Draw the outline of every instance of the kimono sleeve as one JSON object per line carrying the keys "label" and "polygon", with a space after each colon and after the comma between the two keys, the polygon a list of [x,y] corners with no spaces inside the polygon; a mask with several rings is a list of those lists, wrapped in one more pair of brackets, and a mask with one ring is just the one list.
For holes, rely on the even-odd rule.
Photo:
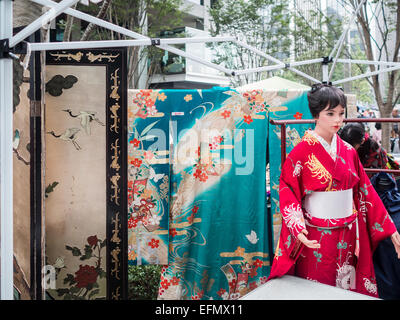
{"label": "kimono sleeve", "polygon": [[382,201],[372,185],[360,161],[357,156],[358,168],[358,175],[360,179],[358,184],[359,208],[366,223],[371,240],[372,250],[375,250],[379,242],[392,235],[397,229],[386,209]]}
{"label": "kimono sleeve", "polygon": [[302,173],[303,165],[301,159],[294,158],[290,153],[282,168],[279,188],[280,210],[284,222],[292,235],[296,238],[301,231],[306,228],[301,204],[303,191],[302,180]]}

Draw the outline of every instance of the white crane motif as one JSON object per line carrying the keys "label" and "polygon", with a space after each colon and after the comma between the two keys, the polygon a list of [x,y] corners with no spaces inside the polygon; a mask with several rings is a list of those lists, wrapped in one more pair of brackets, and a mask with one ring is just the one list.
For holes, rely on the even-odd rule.
{"label": "white crane motif", "polygon": [[78,128],[68,128],[62,133],[58,135],[53,131],[47,132],[47,134],[51,134],[52,135],[56,138],[66,141],[70,141],[74,146],[77,150],[81,150],[81,148],[77,142],[75,141],[77,137],[76,138],[77,133],[81,130]]}
{"label": "white crane motif", "polygon": [[79,114],[73,114],[71,109],[65,109],[61,111],[63,111],[68,113],[71,117],[80,119],[80,123],[86,134],[89,135],[91,134],[91,129],[90,124],[92,121],[96,121],[98,123],[102,126],[106,126],[96,117],[96,112],[90,111],[79,111]]}

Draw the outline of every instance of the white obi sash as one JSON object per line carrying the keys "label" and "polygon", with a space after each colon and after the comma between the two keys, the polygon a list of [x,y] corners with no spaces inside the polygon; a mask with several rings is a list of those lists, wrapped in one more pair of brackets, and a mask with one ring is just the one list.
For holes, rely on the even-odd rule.
{"label": "white obi sash", "polygon": [[305,197],[304,203],[304,207],[309,214],[314,217],[322,219],[336,219],[350,217],[353,213],[353,196],[352,189],[346,189],[348,190],[335,191],[317,192],[313,192]]}

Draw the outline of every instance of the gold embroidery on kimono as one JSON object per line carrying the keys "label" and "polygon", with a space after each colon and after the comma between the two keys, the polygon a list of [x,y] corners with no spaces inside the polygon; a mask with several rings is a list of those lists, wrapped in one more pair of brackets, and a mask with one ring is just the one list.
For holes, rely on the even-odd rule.
{"label": "gold embroidery on kimono", "polygon": [[309,146],[310,145],[316,145],[314,144],[319,143],[318,139],[308,131],[306,131],[302,139],[303,140],[307,142]]}
{"label": "gold embroidery on kimono", "polygon": [[310,170],[312,174],[312,177],[316,177],[323,184],[329,183],[327,189],[326,187],[326,191],[332,191],[332,176],[325,168],[316,157],[314,154],[312,154],[308,156],[308,161],[305,163]]}

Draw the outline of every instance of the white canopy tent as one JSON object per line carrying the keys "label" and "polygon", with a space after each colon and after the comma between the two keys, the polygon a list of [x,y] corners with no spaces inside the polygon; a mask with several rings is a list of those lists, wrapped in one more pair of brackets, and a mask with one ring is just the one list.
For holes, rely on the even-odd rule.
{"label": "white canopy tent", "polygon": [[[13,163],[12,159],[13,151],[12,147],[13,137],[13,80],[12,59],[18,58],[13,54],[13,48],[36,31],[45,26],[60,14],[64,13],[130,37],[134,40],[85,41],[79,42],[33,43],[25,42],[28,60],[31,51],[80,49],[89,48],[104,48],[153,45],[220,71],[232,77],[248,73],[287,69],[314,82],[330,82],[336,63],[350,63],[382,65],[387,67],[375,72],[368,72],[358,76],[332,81],[334,85],[382,73],[400,69],[400,63],[388,62],[338,59],[349,27],[345,30],[328,57],[302,61],[294,61],[285,63],[233,37],[208,37],[153,39],[71,8],[69,8],[80,0],[63,0],[57,3],[51,0],[30,0],[33,2],[50,8],[47,12],[13,36],[13,23],[12,19],[13,11],[12,0],[0,0],[0,156],[0,271],[1,275],[0,288],[0,299],[13,299]],[[225,42],[229,41],[267,59],[275,64],[268,66],[261,66],[257,68],[238,70],[231,70],[171,46],[173,44],[195,42]],[[296,69],[298,65],[322,63],[323,67],[322,79],[317,79]],[[354,21],[357,13],[366,0],[361,0],[351,20]],[[81,0],[82,3],[88,4],[89,0]],[[102,0],[90,0],[96,3]],[[329,63],[333,64],[329,69]]]}
{"label": "white canopy tent", "polygon": [[312,88],[311,87],[304,85],[300,83],[285,79],[278,76],[273,76],[273,77],[256,82],[247,84],[236,88],[242,91],[257,90],[257,89],[280,90],[285,89],[306,90],[304,91],[309,90]]}

